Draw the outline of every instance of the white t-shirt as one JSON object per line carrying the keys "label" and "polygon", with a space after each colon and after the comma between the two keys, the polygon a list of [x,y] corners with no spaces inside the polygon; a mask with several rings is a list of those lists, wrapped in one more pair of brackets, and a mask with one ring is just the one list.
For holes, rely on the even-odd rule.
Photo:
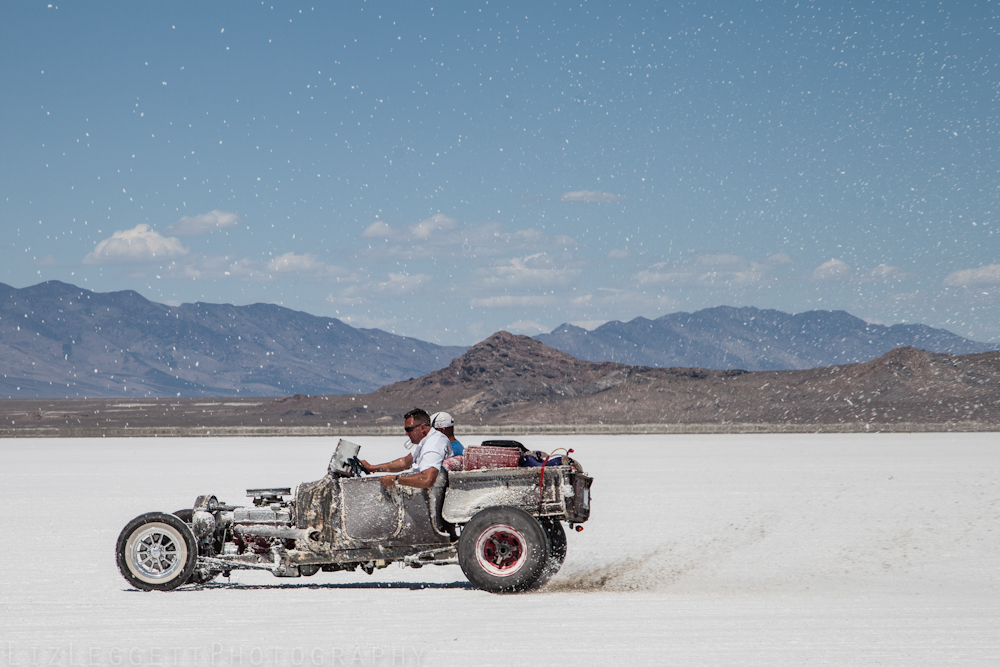
{"label": "white t-shirt", "polygon": [[441,469],[443,460],[450,454],[450,442],[446,436],[435,429],[431,429],[427,436],[418,444],[413,453],[413,462],[410,472],[415,473],[431,468]]}

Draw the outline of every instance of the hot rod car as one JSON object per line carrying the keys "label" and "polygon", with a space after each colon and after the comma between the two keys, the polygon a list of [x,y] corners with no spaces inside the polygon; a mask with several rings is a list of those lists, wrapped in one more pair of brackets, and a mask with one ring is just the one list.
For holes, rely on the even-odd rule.
{"label": "hot rod car", "polygon": [[119,571],[132,586],[142,590],[170,591],[186,584],[203,584],[234,570],[266,570],[279,577],[311,576],[319,572],[361,569],[369,574],[395,561],[411,567],[458,563],[469,581],[477,588],[494,593],[518,592],[540,587],[561,567],[568,545],[562,521],[578,529],[589,518],[591,478],[584,474],[578,463],[564,456],[540,467],[504,467],[447,472],[442,469],[432,489],[418,489],[397,485],[388,490],[374,477],[362,477],[357,457],[359,445],[340,440],[323,479],[299,484],[293,495],[290,488],[248,489],[251,506],[228,505],[209,493],[197,497],[192,508],[169,513],[153,512],[140,515],[127,524],[117,540],[116,557]]}

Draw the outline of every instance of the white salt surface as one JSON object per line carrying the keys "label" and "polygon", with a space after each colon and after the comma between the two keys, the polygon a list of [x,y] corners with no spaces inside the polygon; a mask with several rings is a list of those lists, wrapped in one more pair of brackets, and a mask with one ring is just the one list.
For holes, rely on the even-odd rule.
{"label": "white salt surface", "polygon": [[[582,533],[569,535],[569,554],[563,569],[542,592],[501,597],[470,589],[457,566],[404,569],[395,565],[375,573],[321,573],[311,578],[279,579],[262,572],[235,572],[230,582],[164,594],[131,590],[114,567],[114,540],[127,521],[145,511],[187,508],[202,492],[243,504],[245,488],[293,485],[321,477],[336,440],[317,438],[226,439],[0,440],[0,667],[58,665],[641,665],[997,665],[1000,661],[1000,440],[995,434],[894,435],[523,437],[530,449],[570,447],[594,479],[592,517]],[[368,461],[388,460],[404,453],[400,438],[355,438]]]}

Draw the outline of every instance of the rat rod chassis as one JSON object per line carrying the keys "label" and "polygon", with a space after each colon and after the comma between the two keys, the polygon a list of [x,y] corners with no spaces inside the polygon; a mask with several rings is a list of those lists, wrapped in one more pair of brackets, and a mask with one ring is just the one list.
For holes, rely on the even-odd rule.
{"label": "rat rod chassis", "polygon": [[192,508],[170,514],[154,512],[142,515],[127,524],[118,539],[116,557],[120,572],[129,583],[142,590],[171,590],[186,584],[203,584],[234,570],[266,570],[279,577],[311,576],[320,571],[361,570],[370,573],[395,561],[411,567],[459,563],[468,580],[480,589],[498,593],[515,592],[539,587],[559,569],[566,555],[567,539],[562,523],[581,524],[589,518],[591,479],[571,464],[541,468],[506,468],[446,473],[442,471],[432,489],[418,489],[397,485],[388,490],[374,477],[357,477],[357,468],[343,465],[342,446],[358,447],[342,440],[326,474],[321,480],[299,484],[291,501],[291,488],[250,489],[251,506],[233,506],[221,502],[212,494],[199,495]]}

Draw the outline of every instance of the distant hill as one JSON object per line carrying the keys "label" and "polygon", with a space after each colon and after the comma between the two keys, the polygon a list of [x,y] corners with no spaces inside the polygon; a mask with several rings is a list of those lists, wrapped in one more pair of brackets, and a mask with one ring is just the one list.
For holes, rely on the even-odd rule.
{"label": "distant hill", "polygon": [[674,313],[652,320],[639,317],[628,322],[612,321],[590,331],[565,323],[548,334],[537,335],[535,339],[580,359],[657,367],[694,367],[715,369],[792,370],[870,361],[896,348],[909,346],[933,352],[961,355],[996,350],[1000,346],[974,342],[947,331],[919,324],[900,324],[889,326],[868,323],[843,311],[812,311],[794,315],[775,310],[763,310],[751,307],[738,308],[722,306],[689,313]]}
{"label": "distant hill", "polygon": [[366,392],[399,380],[419,376],[446,365],[467,348],[444,347],[374,329],[356,329],[335,318],[319,317],[271,304],[241,306],[201,303],[168,306],[150,301],[133,291],[96,293],[56,280],[21,289],[0,285],[0,397],[27,398],[153,396],[273,396],[299,393],[328,394]]}
{"label": "distant hill", "polygon": [[460,425],[713,424],[868,424],[969,422],[1000,423],[1000,351],[961,356],[932,353],[910,347],[894,349],[879,358],[862,363],[789,371],[710,370],[697,368],[657,368],[581,361],[530,338],[500,332],[473,347],[446,367],[419,378],[403,381],[362,396],[294,397],[277,399],[258,408],[260,413],[278,416],[309,415],[296,423],[334,423],[355,426],[399,423],[405,411],[414,406],[449,411]]}

